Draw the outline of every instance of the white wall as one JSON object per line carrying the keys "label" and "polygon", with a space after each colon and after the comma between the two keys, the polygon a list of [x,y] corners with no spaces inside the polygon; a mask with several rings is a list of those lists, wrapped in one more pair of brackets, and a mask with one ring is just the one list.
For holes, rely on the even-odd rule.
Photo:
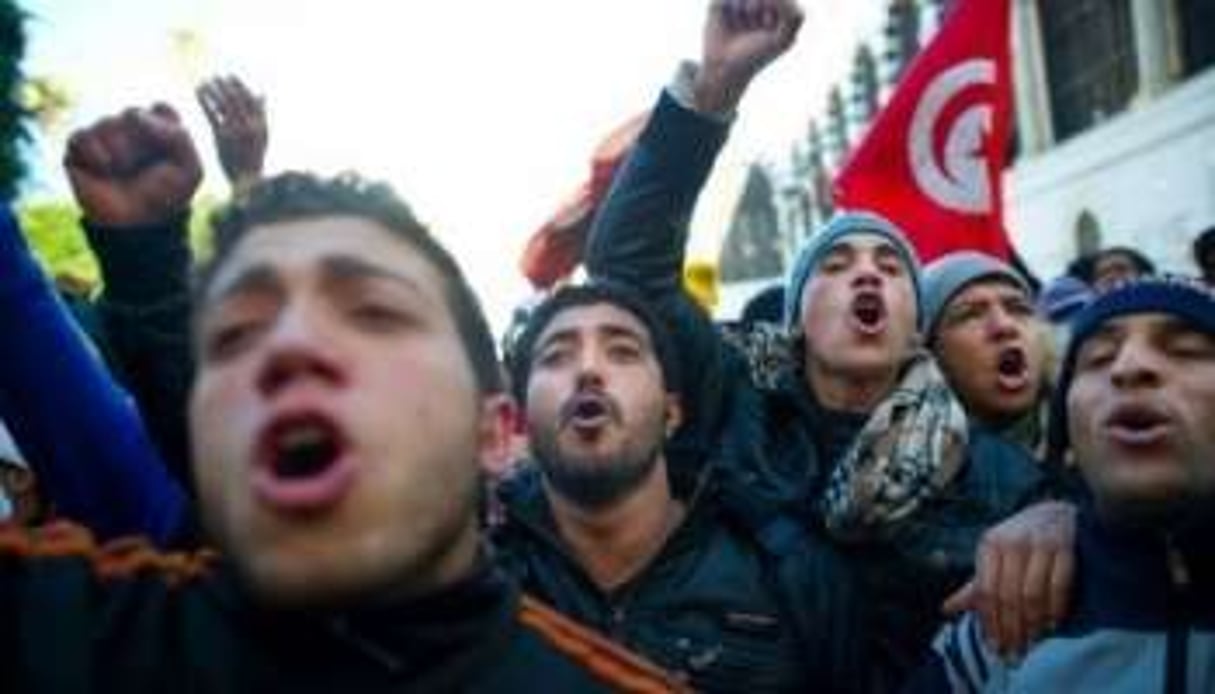
{"label": "white wall", "polygon": [[1038,155],[1021,160],[1006,176],[1006,220],[1016,245],[1031,268],[1045,280],[1058,274],[1075,253],[1075,224],[1082,211],[1089,210],[1099,221],[1104,245],[1127,245],[1141,250],[1164,270],[1193,272],[1189,245],[1195,233],[1215,223],[1215,68],[1180,85],[1151,103],[1141,104],[1080,135]]}

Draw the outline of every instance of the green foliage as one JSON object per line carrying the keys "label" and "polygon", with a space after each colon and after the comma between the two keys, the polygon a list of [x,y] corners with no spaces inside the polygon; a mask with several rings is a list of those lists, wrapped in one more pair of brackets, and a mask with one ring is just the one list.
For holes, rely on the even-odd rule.
{"label": "green foliage", "polygon": [[21,77],[20,62],[25,46],[24,22],[25,16],[12,0],[0,0],[0,200],[10,200],[15,197],[17,184],[26,169],[19,156],[19,145],[28,136],[23,121],[25,114],[18,101],[18,89]]}
{"label": "green foliage", "polygon": [[99,271],[79,223],[80,211],[72,202],[52,202],[43,202],[22,206],[18,211],[23,229],[33,251],[51,276],[66,274],[94,283],[98,281]]}
{"label": "green foliage", "polygon": [[[18,213],[26,237],[35,255],[50,276],[70,275],[95,285],[99,282],[100,276],[98,267],[79,222],[81,215],[79,208],[71,201],[47,201],[20,206]],[[195,200],[189,231],[190,241],[196,257],[205,257],[210,248],[210,217],[217,204],[213,198],[203,196]]]}
{"label": "green foliage", "polygon": [[223,202],[209,195],[201,195],[194,200],[192,215],[189,227],[189,238],[196,260],[201,260],[210,256],[212,249],[211,218],[220,207]]}

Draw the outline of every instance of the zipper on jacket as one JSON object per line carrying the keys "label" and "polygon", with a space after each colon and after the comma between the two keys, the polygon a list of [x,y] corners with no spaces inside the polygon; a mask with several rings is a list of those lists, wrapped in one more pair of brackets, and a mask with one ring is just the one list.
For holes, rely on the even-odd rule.
{"label": "zipper on jacket", "polygon": [[1187,689],[1188,669],[1188,608],[1191,583],[1191,574],[1185,557],[1177,547],[1172,536],[1165,537],[1166,556],[1171,583],[1168,599],[1168,629],[1166,647],[1165,680],[1164,687],[1165,694],[1185,694]]}

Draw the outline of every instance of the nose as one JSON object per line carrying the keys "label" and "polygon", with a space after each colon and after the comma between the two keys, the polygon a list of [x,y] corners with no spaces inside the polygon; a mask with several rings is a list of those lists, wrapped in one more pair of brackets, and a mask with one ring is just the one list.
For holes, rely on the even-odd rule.
{"label": "nose", "polygon": [[585,348],[580,351],[577,364],[576,385],[578,389],[592,388],[600,389],[604,386],[603,359],[599,350],[592,348]]}
{"label": "nose", "polygon": [[1129,389],[1153,386],[1159,382],[1160,376],[1155,350],[1141,339],[1131,338],[1122,344],[1110,368],[1110,377],[1114,386],[1121,389]]}
{"label": "nose", "polygon": [[994,340],[1001,341],[1016,337],[1020,330],[1020,323],[1006,308],[1000,305],[995,305],[989,313],[987,319],[987,329],[989,336]]}
{"label": "nose", "polygon": [[257,388],[266,397],[272,397],[287,387],[302,381],[315,380],[334,386],[343,381],[344,375],[334,350],[333,341],[327,339],[318,317],[312,315],[307,307],[293,304],[280,314],[266,339],[265,355],[257,376]]}
{"label": "nose", "polygon": [[883,276],[878,265],[876,257],[868,253],[861,253],[857,260],[855,267],[855,272],[851,284],[853,288],[874,287],[880,287],[883,280]]}

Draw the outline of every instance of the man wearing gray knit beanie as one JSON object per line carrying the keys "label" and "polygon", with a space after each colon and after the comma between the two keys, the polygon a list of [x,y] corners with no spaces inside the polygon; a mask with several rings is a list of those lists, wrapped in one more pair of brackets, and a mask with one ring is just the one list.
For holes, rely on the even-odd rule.
{"label": "man wearing gray knit beanie", "polygon": [[993,431],[1034,451],[1041,441],[1040,406],[1047,396],[1045,327],[1036,320],[1029,285],[1016,270],[996,258],[974,251],[958,251],[942,256],[924,268],[925,341],[970,417]]}

